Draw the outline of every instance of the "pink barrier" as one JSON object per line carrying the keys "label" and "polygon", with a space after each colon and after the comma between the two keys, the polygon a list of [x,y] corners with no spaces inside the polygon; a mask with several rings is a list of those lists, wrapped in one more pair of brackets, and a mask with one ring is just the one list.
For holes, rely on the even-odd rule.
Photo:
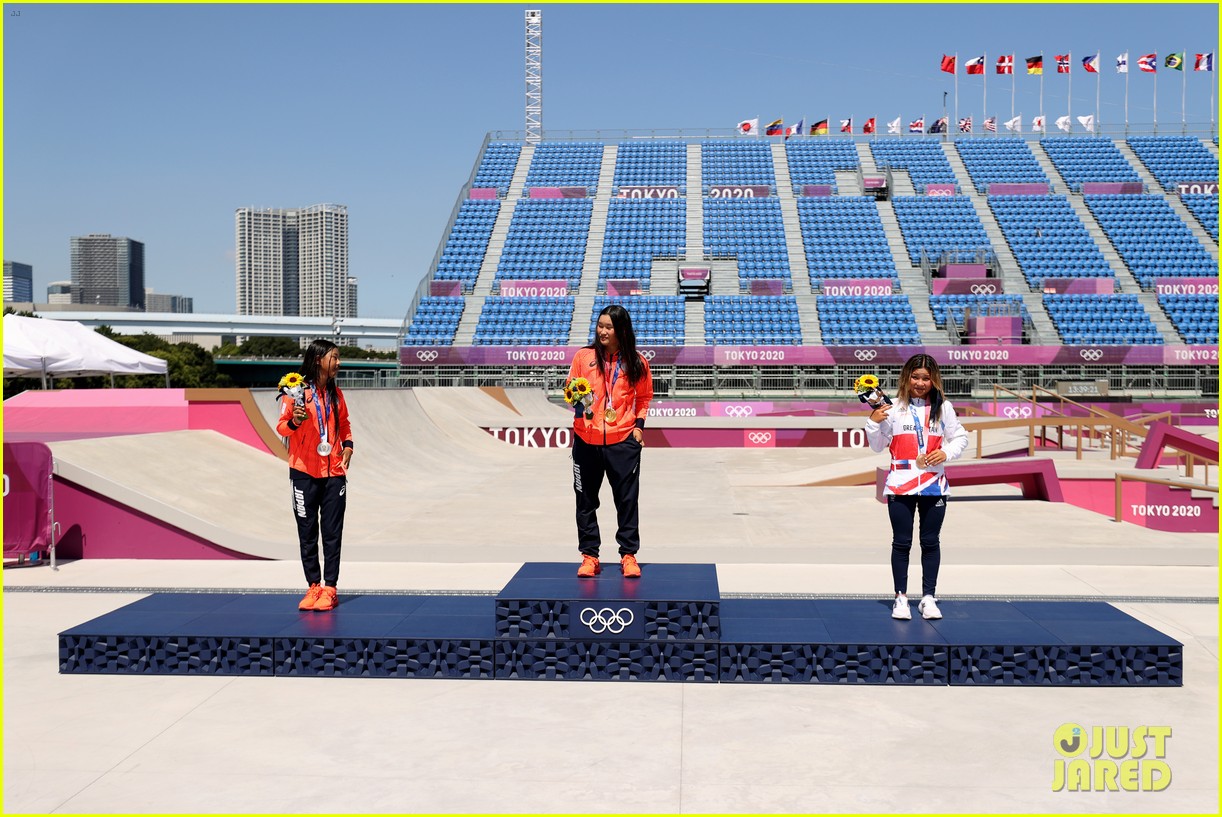
{"label": "pink barrier", "polygon": [[528,197],[533,199],[588,198],[588,192],[587,188],[581,187],[530,187]]}
{"label": "pink barrier", "polygon": [[1146,190],[1141,182],[1083,182],[1081,186],[1081,194],[1143,194]]}
{"label": "pink barrier", "polygon": [[754,279],[750,281],[750,294],[754,295],[775,296],[784,294],[784,281],[780,279]]}
{"label": "pink barrier", "polygon": [[430,283],[430,295],[444,297],[457,297],[463,295],[460,281],[446,281],[432,280]]}
{"label": "pink barrier", "polygon": [[1113,278],[1106,277],[1080,278],[1044,278],[1042,284],[1043,292],[1047,294],[1112,294],[1115,290],[1115,282]]}
{"label": "pink barrier", "polygon": [[643,291],[639,280],[635,279],[607,279],[607,295],[615,297],[622,297],[642,294]]}
{"label": "pink barrier", "polygon": [[[947,465],[945,470],[952,494],[959,487],[989,484],[1013,484],[1020,487],[1024,498],[1055,502],[1065,502],[1054,464],[1051,460],[1023,458]],[[880,502],[885,502],[884,490],[888,469],[876,468],[876,499]]]}
{"label": "pink barrier", "polygon": [[983,316],[970,318],[968,322],[968,330],[969,336],[966,342],[970,345],[1010,345],[1021,344],[1023,335],[1021,318],[1016,316]]}
{"label": "pink barrier", "polygon": [[985,265],[981,264],[946,264],[938,267],[938,271],[944,278],[963,279],[983,279],[987,277],[987,269]]}
{"label": "pink barrier", "polygon": [[498,294],[503,297],[562,297],[568,295],[568,286],[567,281],[559,280],[504,280],[500,282]]}
{"label": "pink barrier", "polygon": [[651,199],[676,199],[681,197],[678,187],[658,186],[625,186],[619,188],[617,197],[622,198]]}
{"label": "pink barrier", "polygon": [[4,475],[4,499],[3,551],[5,556],[14,556],[47,550],[54,544],[52,526],[52,490],[51,479],[53,464],[51,451],[45,444],[37,442],[4,442],[3,447]]}
{"label": "pink barrier", "polygon": [[481,200],[498,199],[498,188],[476,188],[472,187],[469,192],[469,199]]}
{"label": "pink barrier", "polygon": [[994,183],[987,186],[988,195],[1048,195],[1050,191],[1049,185],[1045,183]]}
{"label": "pink barrier", "polygon": [[893,285],[891,279],[865,278],[858,278],[830,279],[824,278],[820,284],[820,291],[823,296],[866,296],[889,295],[893,294]]}
{"label": "pink barrier", "polygon": [[955,184],[927,184],[924,192],[928,196],[942,197],[949,196],[955,196],[957,192]]}
{"label": "pink barrier", "polygon": [[1163,421],[1158,421],[1150,425],[1134,467],[1138,469],[1150,469],[1158,466],[1163,449],[1169,447],[1194,456],[1217,463],[1219,458],[1219,442],[1177,428]]}
{"label": "pink barrier", "polygon": [[771,188],[767,185],[721,185],[709,187],[708,198],[765,198],[771,196]]}
{"label": "pink barrier", "polygon": [[[1218,533],[1218,513],[1210,499],[1193,499],[1188,491],[1161,485],[1127,481],[1121,483],[1121,521],[1156,530],[1181,533]],[[1113,479],[1079,480],[1066,479],[1061,482],[1067,501],[1076,506],[1110,517],[1115,516],[1115,483]]]}
{"label": "pink barrier", "polygon": [[1003,292],[1003,285],[1001,279],[987,279],[981,280],[954,278],[934,278],[931,282],[931,294],[999,294]]}
{"label": "pink barrier", "polygon": [[819,185],[809,184],[802,186],[802,196],[807,197],[826,197],[832,195],[832,185]]}
{"label": "pink barrier", "polygon": [[1161,295],[1190,294],[1219,295],[1219,282],[1217,278],[1203,278],[1168,277],[1154,279],[1154,293]]}

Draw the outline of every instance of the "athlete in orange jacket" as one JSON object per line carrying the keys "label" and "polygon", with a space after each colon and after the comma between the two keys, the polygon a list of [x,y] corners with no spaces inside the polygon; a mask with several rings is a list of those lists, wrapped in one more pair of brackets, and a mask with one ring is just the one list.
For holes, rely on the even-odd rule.
{"label": "athlete in orange jacket", "polygon": [[636,579],[641,573],[636,558],[640,545],[638,522],[639,473],[645,420],[653,396],[652,379],[648,363],[636,350],[636,341],[629,313],[621,305],[611,305],[600,311],[592,344],[577,351],[570,368],[569,378],[584,377],[590,382],[594,397],[588,416],[581,405],[575,406],[573,456],[578,543],[583,559],[577,576],[590,578],[602,572],[598,558],[601,540],[596,514],[604,473],[609,481],[617,514],[617,539],[623,576]]}
{"label": "athlete in orange jacket", "polygon": [[[340,364],[338,348],[329,341],[317,339],[305,350],[302,369],[306,387],[300,406],[288,395],[282,396],[278,432],[288,439],[292,504],[297,525],[302,563],[309,589],[299,604],[301,610],[327,611],[339,604],[336,588],[339,572],[343,523],[346,507],[346,474],[353,452],[353,442],[346,401],[335,383],[335,376]],[[320,520],[325,573],[319,565]]]}

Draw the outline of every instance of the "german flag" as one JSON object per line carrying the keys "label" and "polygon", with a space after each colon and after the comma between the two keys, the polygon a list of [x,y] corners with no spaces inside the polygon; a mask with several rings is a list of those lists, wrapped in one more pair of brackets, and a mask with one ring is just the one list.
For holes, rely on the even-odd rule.
{"label": "german flag", "polygon": [[1043,71],[1043,59],[1042,54],[1038,56],[1026,58],[1026,67],[1028,75],[1042,75]]}
{"label": "german flag", "polygon": [[810,135],[828,135],[829,131],[829,119],[825,119],[816,122],[811,127]]}

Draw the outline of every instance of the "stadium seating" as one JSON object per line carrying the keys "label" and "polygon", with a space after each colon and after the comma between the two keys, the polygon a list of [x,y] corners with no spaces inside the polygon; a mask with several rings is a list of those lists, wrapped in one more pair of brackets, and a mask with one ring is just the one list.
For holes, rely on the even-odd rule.
{"label": "stadium seating", "polygon": [[1126,294],[1103,295],[1045,294],[1043,298],[1044,304],[1064,343],[1075,345],[1140,345],[1163,344],[1163,338],[1138,300],[1136,295]]}
{"label": "stadium seating", "polygon": [[857,170],[861,164],[854,142],[839,140],[802,139],[786,143],[785,147],[788,167],[795,195],[800,195],[803,185],[831,185],[836,192],[835,170]]}
{"label": "stadium seating", "polygon": [[472,183],[472,187],[481,188],[497,188],[500,198],[506,195],[521,152],[521,143],[514,143],[493,142],[487,146]]}
{"label": "stadium seating", "polygon": [[975,138],[958,140],[954,143],[978,193],[986,193],[991,183],[1049,183],[1047,176],[1031,152],[1026,141],[1020,138]]}
{"label": "stadium seating", "polygon": [[992,255],[992,249],[989,240],[969,198],[964,196],[926,196],[904,197],[894,198],[894,205],[898,221],[913,264],[919,264],[923,255],[932,263],[973,263],[982,255]]}
{"label": "stadium seating", "polygon": [[431,345],[451,345],[465,306],[466,299],[462,297],[445,297],[430,296],[421,298],[402,344],[410,346]]}
{"label": "stadium seating", "polygon": [[681,142],[640,140],[618,144],[613,186],[617,192],[620,187],[631,186],[677,187],[681,195],[686,192],[687,159],[686,145]]}
{"label": "stadium seating", "polygon": [[543,142],[536,146],[526,178],[526,187],[585,187],[591,197],[596,191],[604,147],[602,143],[590,142]]}
{"label": "stadium seating", "polygon": [[494,279],[497,285],[503,280],[567,280],[571,291],[578,288],[587,244],[593,200],[588,198],[523,200],[517,203]]}
{"label": "stadium seating", "polygon": [[900,295],[870,297],[850,296],[818,296],[816,302],[823,342],[826,345],[886,345],[915,344],[922,342],[908,298]]}
{"label": "stadium seating", "polygon": [[1130,136],[1127,141],[1132,150],[1166,190],[1176,192],[1176,182],[1205,182],[1218,180],[1219,167],[1216,155],[1208,151],[1199,138],[1186,136]]}
{"label": "stadium seating", "polygon": [[705,343],[710,344],[801,345],[802,339],[796,301],[793,296],[712,296],[705,300]]}
{"label": "stadium seating", "polygon": [[467,200],[462,203],[442,252],[434,278],[443,281],[460,281],[464,292],[470,292],[477,278],[501,204],[499,200]]}
{"label": "stadium seating", "polygon": [[939,141],[932,139],[914,139],[872,139],[869,144],[875,162],[879,169],[896,168],[907,170],[916,193],[924,193],[927,184],[955,184],[958,191],[957,180]]}
{"label": "stadium seating", "polygon": [[701,158],[703,195],[708,195],[710,187],[726,185],[769,185],[775,192],[776,180],[769,143],[759,140],[738,140],[706,141],[702,143]]}
{"label": "stadium seating", "polygon": [[1020,294],[992,294],[988,295],[956,294],[954,295],[930,295],[929,303],[936,325],[940,328],[946,328],[948,319],[953,315],[958,325],[963,325],[967,311],[976,316],[999,314],[1017,314],[1021,316],[1025,325],[1030,323],[1030,316]]}
{"label": "stadium seating", "polygon": [[1180,197],[1183,202],[1215,241],[1219,239],[1218,226],[1218,209],[1219,203],[1217,194],[1208,195],[1198,194],[1187,194]]}
{"label": "stadium seating", "polygon": [[685,338],[685,299],[678,296],[636,296],[620,297],[596,296],[592,311],[589,338],[593,338],[599,314],[607,305],[620,304],[629,312],[638,346],[683,345]]}
{"label": "stadium seating", "polygon": [[473,345],[567,345],[574,309],[574,297],[507,297],[491,296],[486,298],[475,331]]}
{"label": "stadium seating", "polygon": [[1186,295],[1160,295],[1157,300],[1187,344],[1201,345],[1217,345],[1219,337],[1219,323],[1218,300],[1216,295],[1190,294]]}
{"label": "stadium seating", "polygon": [[1040,143],[1071,191],[1080,191],[1082,182],[1140,182],[1141,178],[1109,138],[1049,136],[1041,139]]}
{"label": "stadium seating", "polygon": [[824,279],[849,278],[887,278],[898,287],[898,275],[874,198],[864,197],[835,196],[798,198],[797,205],[811,288],[817,293]]}
{"label": "stadium seating", "polygon": [[1113,272],[1069,201],[1064,196],[988,196],[988,203],[1028,283],[1034,288],[1041,288],[1044,278],[1099,277],[1114,277]]}
{"label": "stadium seating", "polygon": [[779,200],[775,197],[735,199],[707,198],[703,199],[704,215],[704,246],[712,257],[737,257],[740,288],[746,288],[752,279],[783,279],[786,291],[792,290],[792,281]]}
{"label": "stadium seating", "polygon": [[1217,264],[1166,201],[1160,195],[1086,195],[1083,199],[1143,289],[1151,289],[1157,277],[1217,277]]}
{"label": "stadium seating", "polygon": [[686,244],[686,199],[662,199],[658,200],[614,198],[610,200],[599,275],[599,289],[604,291],[607,278],[638,279],[647,292],[651,282],[651,264],[655,257],[676,257]]}

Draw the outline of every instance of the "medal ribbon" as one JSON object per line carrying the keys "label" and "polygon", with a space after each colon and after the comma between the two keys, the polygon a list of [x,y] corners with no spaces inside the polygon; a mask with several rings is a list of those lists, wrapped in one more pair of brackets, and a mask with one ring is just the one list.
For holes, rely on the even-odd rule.
{"label": "medal ribbon", "polygon": [[[619,376],[621,369],[622,356],[616,358],[610,386],[606,389],[605,398],[605,404],[607,409],[613,409],[612,402],[612,393]],[[606,372],[604,372],[604,384],[605,386],[608,378]]]}
{"label": "medal ribbon", "polygon": [[328,432],[330,404],[325,393],[323,396],[321,408],[319,398],[319,390],[316,386],[313,390],[313,400],[316,411],[316,419],[318,423],[320,439],[324,443],[328,441]]}
{"label": "medal ribbon", "polygon": [[[915,407],[910,406],[910,411],[914,421],[918,444],[918,454],[925,454],[925,439],[922,427],[922,422]],[[931,408],[926,405],[925,412],[927,416]]]}

